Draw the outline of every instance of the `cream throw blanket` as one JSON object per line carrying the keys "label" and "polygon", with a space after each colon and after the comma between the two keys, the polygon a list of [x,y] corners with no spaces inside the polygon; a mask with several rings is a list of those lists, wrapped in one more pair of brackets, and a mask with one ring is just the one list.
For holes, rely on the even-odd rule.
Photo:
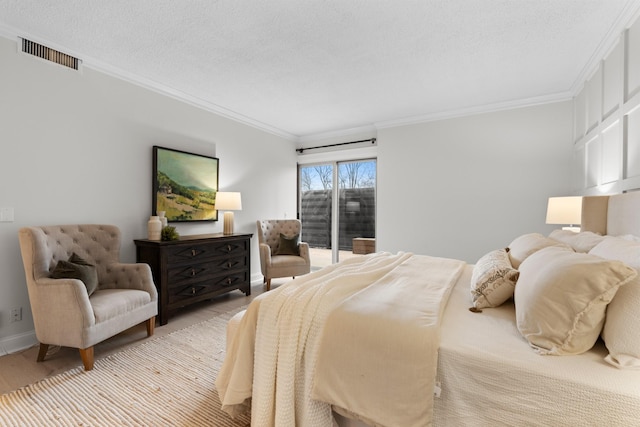
{"label": "cream throw blanket", "polygon": [[[242,319],[234,338],[228,345],[228,351],[216,384],[224,410],[232,415],[245,411],[251,406],[252,426],[333,426],[330,404],[311,398],[314,375],[325,322],[331,313],[346,300],[369,286],[379,291],[371,291],[379,298],[384,287],[400,313],[409,311],[423,319],[431,319],[430,324],[436,325],[450,289],[465,264],[460,261],[415,256],[405,253],[396,254],[378,253],[351,259],[298,279],[260,296],[251,303]],[[437,298],[421,296],[415,293],[420,288],[438,288],[437,293],[444,297],[438,304],[432,303]],[[349,347],[361,361],[370,356],[371,351]],[[426,395],[414,397],[423,403],[432,401],[432,387]],[[439,277],[448,279],[438,285],[431,278],[431,266]],[[343,404],[339,405],[369,420],[369,415]],[[422,313],[415,302],[421,298],[425,303],[426,311]],[[421,284],[410,285],[406,275],[420,279]],[[396,368],[396,364],[387,361],[386,368]],[[386,346],[382,334],[378,346]],[[432,368],[420,368],[429,371],[436,368],[434,363]],[[383,311],[388,314],[393,304]],[[398,316],[392,316],[392,323],[397,321]],[[407,289],[411,294],[401,296]],[[435,341],[433,348],[438,349]],[[384,329],[393,330],[393,326]]]}
{"label": "cream throw blanket", "polygon": [[431,425],[436,370],[440,320],[451,290],[463,270],[464,262],[456,260],[428,257],[415,257],[396,268],[384,277],[345,301],[330,313],[326,322],[318,352],[312,395],[314,399],[332,404],[337,412],[349,417],[360,419],[371,425],[412,427]]}

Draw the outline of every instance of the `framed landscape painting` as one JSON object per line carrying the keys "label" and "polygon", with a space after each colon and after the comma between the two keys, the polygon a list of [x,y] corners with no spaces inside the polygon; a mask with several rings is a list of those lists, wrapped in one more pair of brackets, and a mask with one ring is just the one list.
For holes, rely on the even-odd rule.
{"label": "framed landscape painting", "polygon": [[207,156],[161,147],[153,146],[153,205],[152,214],[156,215],[163,210],[169,222],[217,221],[218,215],[215,206],[215,200],[218,189],[219,158]]}

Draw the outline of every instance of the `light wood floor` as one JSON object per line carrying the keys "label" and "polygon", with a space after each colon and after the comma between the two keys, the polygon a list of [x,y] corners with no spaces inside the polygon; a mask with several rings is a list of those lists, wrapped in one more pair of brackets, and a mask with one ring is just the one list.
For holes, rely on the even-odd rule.
{"label": "light wood floor", "polygon": [[[25,350],[0,357],[0,395],[24,386],[82,365],[78,349],[51,346],[48,354],[43,362],[36,362],[38,350],[38,345]],[[170,317],[167,325],[161,326],[157,323],[152,339],[163,336],[175,331],[209,319],[219,314],[247,304],[258,295],[264,292],[262,284],[254,284],[249,298],[237,290],[204,302],[193,305],[180,310]],[[140,324],[99,344],[94,347],[96,360],[137,345],[143,342],[146,338],[146,330],[144,324]],[[291,279],[272,279],[272,289]]]}
{"label": "light wood floor", "polygon": [[[332,253],[331,249],[317,248],[310,248],[310,256],[312,267],[312,271],[315,271],[332,264]],[[355,254],[351,251],[343,250],[339,250],[339,261],[341,261],[354,257],[362,256],[363,255]]]}

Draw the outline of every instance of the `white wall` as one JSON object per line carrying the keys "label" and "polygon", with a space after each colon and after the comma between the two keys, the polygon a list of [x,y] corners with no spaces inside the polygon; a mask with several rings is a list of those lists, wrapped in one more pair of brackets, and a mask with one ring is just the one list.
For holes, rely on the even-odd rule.
{"label": "white wall", "polygon": [[571,194],[572,130],[571,101],[557,103],[399,127],[378,130],[377,249],[394,252],[400,250],[423,254],[459,258],[472,263],[489,250],[507,246],[518,235],[534,231],[548,233],[554,227],[545,225],[547,197]]}
{"label": "white wall", "polygon": [[[426,123],[359,132],[353,138],[377,136],[377,146],[338,152],[296,155],[293,142],[233,121],[87,68],[81,74],[17,52],[15,41],[0,38],[0,135],[4,152],[0,159],[0,207],[14,207],[15,222],[0,223],[0,354],[33,342],[33,327],[16,232],[21,226],[65,223],[100,222],[117,224],[123,231],[122,260],[135,260],[133,239],[146,236],[146,222],[151,212],[151,146],[158,145],[220,157],[220,190],[242,191],[243,210],[236,213],[236,231],[255,232],[256,218],[296,216],[296,161],[318,161],[341,157],[378,155],[377,237],[379,250],[404,251],[459,258],[472,262],[489,250],[507,245],[516,235],[532,231],[548,232],[552,227],[543,224],[547,197],[568,194],[571,188],[572,128],[571,102],[566,102]],[[177,226],[181,235],[221,231],[222,223]],[[252,244],[252,270],[254,280],[261,280],[255,235]],[[353,140],[348,135],[305,141],[306,146]],[[23,307],[24,321],[8,323],[11,307]]]}
{"label": "white wall", "polygon": [[[0,139],[2,146],[0,161],[0,207],[14,207],[15,221],[0,223],[0,354],[33,343],[33,326],[17,236],[18,229],[23,226],[71,223],[111,223],[120,227],[123,235],[121,258],[128,262],[136,261],[133,239],[146,237],[146,222],[151,212],[152,145],[158,145],[220,157],[219,189],[242,192],[243,210],[235,213],[236,231],[255,233],[255,219],[296,212],[296,156],[292,142],[84,67],[81,73],[18,52],[15,41],[0,37]],[[222,221],[193,225],[178,224],[180,234],[198,234],[222,231]],[[252,271],[254,280],[261,280],[256,236],[252,240]],[[23,321],[11,323],[9,314],[12,307],[23,307]]]}
{"label": "white wall", "polygon": [[575,171],[573,185],[578,194],[611,194],[640,189],[640,20],[636,20],[620,37],[598,64],[582,87],[574,102],[574,167]]}

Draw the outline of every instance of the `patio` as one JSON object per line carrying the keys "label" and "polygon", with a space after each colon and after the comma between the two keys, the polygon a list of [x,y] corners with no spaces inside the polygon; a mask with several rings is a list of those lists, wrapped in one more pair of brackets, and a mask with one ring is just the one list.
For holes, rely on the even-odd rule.
{"label": "patio", "polygon": [[[331,265],[332,261],[332,249],[316,248],[310,248],[310,256],[312,267],[311,266],[312,271],[318,270],[326,266]],[[351,251],[343,250],[339,250],[339,261],[358,256],[362,256],[363,255],[355,254]]]}

